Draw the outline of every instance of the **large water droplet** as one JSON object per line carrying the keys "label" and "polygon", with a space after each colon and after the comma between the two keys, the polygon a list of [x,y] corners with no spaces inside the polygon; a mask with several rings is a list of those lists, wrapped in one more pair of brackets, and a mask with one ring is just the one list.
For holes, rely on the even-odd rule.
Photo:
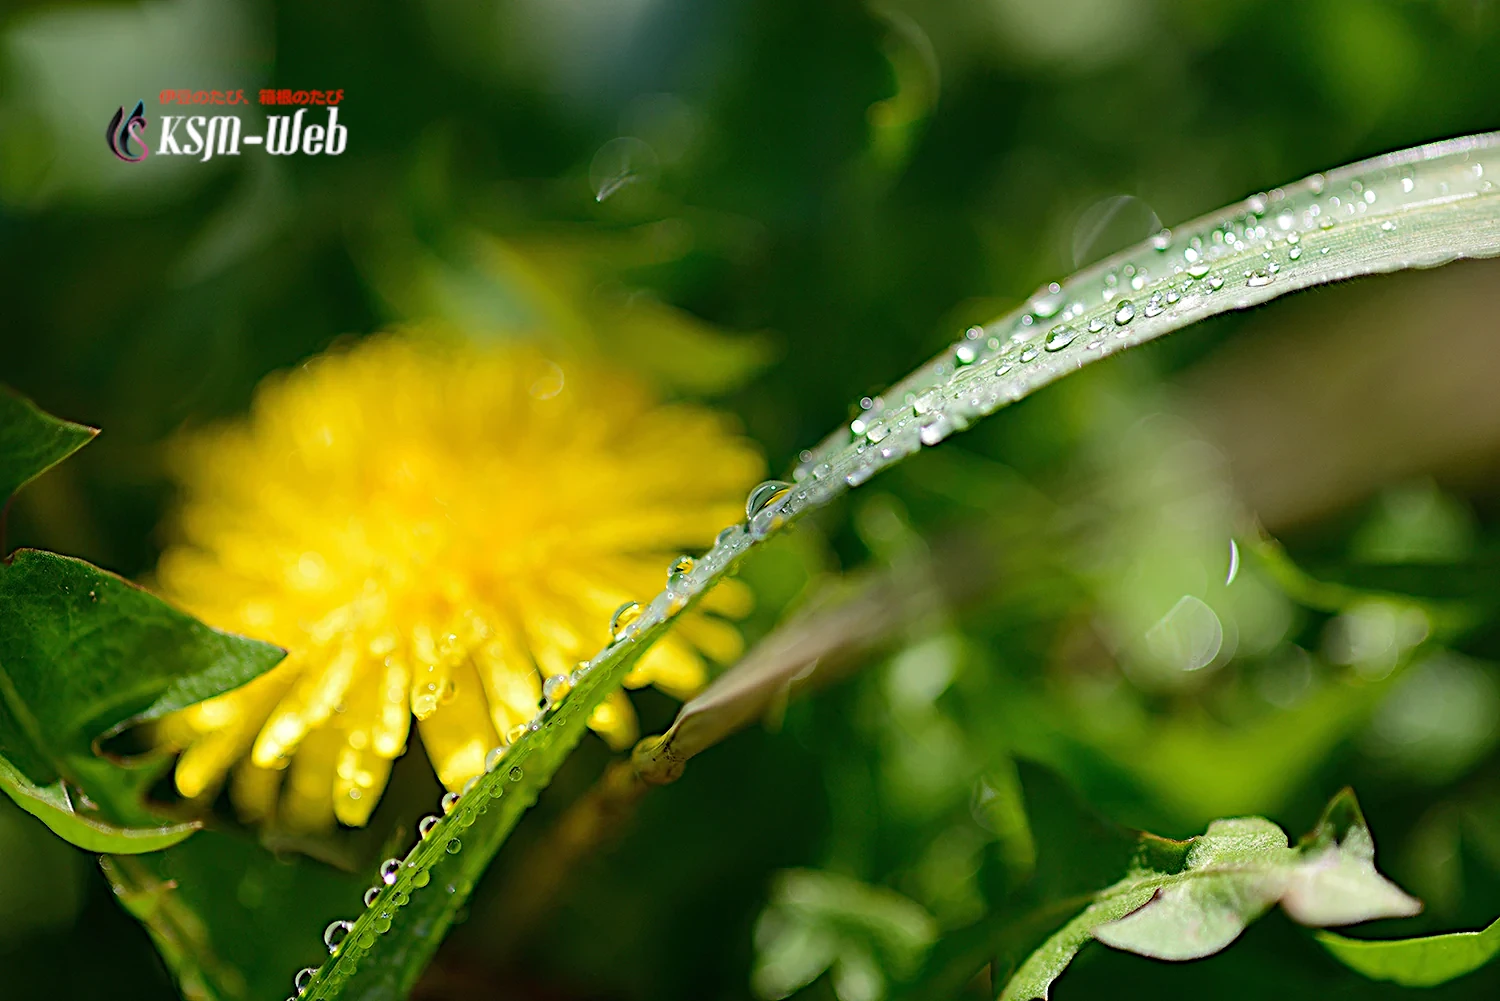
{"label": "large water droplet", "polygon": [[457,854],[461,849],[461,844],[459,840],[455,838],[448,841],[444,849],[450,854]]}
{"label": "large water droplet", "polygon": [[381,891],[381,887],[375,886],[366,890],[362,898],[365,908],[373,906],[378,896]]}
{"label": "large water droplet", "polygon": [[571,689],[572,685],[567,675],[559,674],[547,678],[543,684],[542,694],[545,702],[550,705],[555,705],[565,697]]}
{"label": "large water droplet", "polygon": [[692,557],[684,554],[676,558],[670,565],[668,570],[667,585],[668,590],[678,590],[685,586],[692,571],[696,564],[696,560]]}
{"label": "large water droplet", "polygon": [[486,773],[492,773],[497,769],[505,754],[505,748],[498,746],[490,749],[486,756],[484,764]]}
{"label": "large water droplet", "polygon": [[425,839],[431,832],[434,827],[439,823],[441,818],[436,815],[429,815],[422,818],[418,824],[418,833],[420,838]]}
{"label": "large water droplet", "polygon": [[301,995],[306,989],[317,972],[317,968],[304,968],[297,973],[294,978],[294,986],[298,995]]}
{"label": "large water droplet", "polygon": [[395,883],[401,863],[401,859],[391,858],[386,860],[382,863],[379,871],[381,879],[387,886]]}
{"label": "large water droplet", "polygon": [[444,814],[451,812],[458,802],[460,797],[457,792],[447,791],[441,798],[440,805]]}
{"label": "large water droplet", "polygon": [[1270,284],[1274,281],[1274,277],[1268,270],[1262,269],[1257,269],[1248,273],[1246,277],[1246,285],[1252,287],[1262,287]]}
{"label": "large water droplet", "polygon": [[767,480],[754,487],[747,496],[746,505],[746,519],[752,519],[758,514],[772,505],[783,501],[790,492],[792,485],[783,481],[775,480]]}
{"label": "large water droplet", "polygon": [[334,953],[353,929],[353,923],[346,920],[335,920],[326,927],[323,936],[323,940],[330,953]]}
{"label": "large water droplet", "polygon": [[1069,346],[1077,336],[1077,329],[1068,325],[1063,324],[1054,327],[1049,331],[1044,341],[1044,348],[1050,352],[1060,351]]}
{"label": "large water droplet", "polygon": [[1124,325],[1128,324],[1135,318],[1135,309],[1133,303],[1128,300],[1124,300],[1118,307],[1114,315],[1114,319],[1117,324]]}
{"label": "large water droplet", "polygon": [[617,641],[623,636],[629,626],[639,619],[642,611],[641,605],[634,601],[627,601],[618,607],[612,615],[609,626],[610,636]]}

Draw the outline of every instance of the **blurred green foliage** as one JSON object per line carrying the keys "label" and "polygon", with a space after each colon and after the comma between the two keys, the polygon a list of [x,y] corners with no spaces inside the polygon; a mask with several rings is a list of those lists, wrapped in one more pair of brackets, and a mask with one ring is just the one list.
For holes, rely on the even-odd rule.
{"label": "blurred green foliage", "polygon": [[[778,468],[960,330],[1124,242],[1262,187],[1388,149],[1493,127],[1500,94],[1500,11],[1487,2],[1088,0],[477,2],[320,3],[173,0],[142,4],[12,4],[0,11],[0,265],[11,280],[0,338],[0,378],[54,413],[105,429],[95,444],[21,493],[9,514],[7,545],[40,544],[135,578],[150,573],[168,492],[160,446],[176,429],[242,411],[257,380],[347,337],[410,321],[449,324],[477,337],[551,340],[640,371],[669,395],[707,396],[739,415]],[[789,933],[820,942],[831,961],[801,997],[861,1001],[955,954],[1038,868],[1037,830],[1072,830],[1080,867],[1098,854],[1085,829],[1045,825],[1073,789],[1111,820],[1184,838],[1219,816],[1254,813],[1302,830],[1343,784],[1357,788],[1389,875],[1428,904],[1424,916],[1381,935],[1482,927],[1500,911],[1500,504],[1500,431],[1478,418],[1457,451],[1438,433],[1352,446],[1383,413],[1406,428],[1441,428],[1467,372],[1495,374],[1492,360],[1426,350],[1462,325],[1433,319],[1463,305],[1492,318],[1496,265],[1478,262],[1446,275],[1381,279],[1215,320],[1080,374],[883,477],[775,544],[744,570],[760,596],[752,640],[856,567],[911,568],[956,535],[994,540],[1000,572],[985,595],[909,630],[852,680],[701,756],[540,898],[522,890],[560,815],[596,779],[608,752],[586,743],[506,848],[418,992],[424,997],[736,998],[798,986],[765,973]],[[166,969],[92,863],[0,800],[0,963],[17,997],[172,997]],[[213,831],[137,873],[140,892],[171,879],[233,921],[249,921],[289,884],[307,896],[285,913],[286,941],[237,940],[276,988],[318,955],[321,924],[352,913],[385,843],[402,843],[434,792],[417,752],[404,761],[370,831],[325,843],[257,847],[248,831]],[[115,108],[173,87],[343,87],[350,144],[343,156],[116,162],[98,140]],[[1398,997],[1344,969],[1302,930],[1271,914],[1219,957],[1177,967],[1091,946],[1054,987],[1055,997]],[[1331,408],[1289,433],[1263,408],[1295,366],[1248,368],[1289,338],[1297,351],[1357,343],[1378,373],[1301,391]],[[1453,999],[1493,997],[1500,966],[1435,989]],[[992,996],[980,953],[951,983],[968,997]],[[1059,779],[1028,796],[1015,760],[1043,762]],[[667,699],[637,694],[647,733],[671,721]],[[1368,294],[1390,295],[1378,321],[1348,319]],[[1242,565],[1227,585],[1232,537]]]}

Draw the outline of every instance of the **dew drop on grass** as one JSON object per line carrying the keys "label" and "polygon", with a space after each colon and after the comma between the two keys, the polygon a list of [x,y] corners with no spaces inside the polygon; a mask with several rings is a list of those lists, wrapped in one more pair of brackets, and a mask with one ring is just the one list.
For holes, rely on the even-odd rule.
{"label": "dew drop on grass", "polygon": [[1114,315],[1114,319],[1117,324],[1124,325],[1128,324],[1135,318],[1135,309],[1133,303],[1129,300],[1124,300],[1118,307]]}
{"label": "dew drop on grass", "polygon": [[611,637],[616,640],[620,639],[628,627],[639,618],[642,610],[640,604],[634,601],[627,601],[618,607],[613,614],[610,621],[609,628]]}
{"label": "dew drop on grass", "polygon": [[509,780],[513,782],[517,782],[521,780],[524,774],[522,769],[519,765],[512,767],[508,773]]}
{"label": "dew drop on grass", "polygon": [[458,794],[450,791],[444,793],[440,801],[441,808],[445,814],[451,811],[457,803],[459,799]]}
{"label": "dew drop on grass", "polygon": [[401,865],[401,860],[394,858],[389,858],[382,863],[379,872],[383,883],[390,885],[396,881],[397,875]]}
{"label": "dew drop on grass", "polygon": [[571,691],[572,685],[567,674],[558,674],[547,678],[543,684],[542,694],[545,701],[549,706],[557,704]]}
{"label": "dew drop on grass", "polygon": [[425,839],[439,822],[441,818],[436,815],[429,815],[424,817],[419,821],[417,829],[420,838]]}
{"label": "dew drop on grass", "polygon": [[353,923],[346,920],[336,920],[328,925],[325,929],[323,939],[330,953],[334,953],[348,936],[353,929]]}
{"label": "dew drop on grass", "polygon": [[1044,342],[1045,349],[1050,352],[1060,351],[1069,346],[1077,336],[1077,328],[1061,324],[1052,328],[1047,335]]}
{"label": "dew drop on grass", "polygon": [[[784,499],[791,490],[792,485],[783,481],[775,480],[767,480],[754,487],[748,494],[745,507],[747,519],[754,519],[756,515]],[[857,433],[863,434],[865,429],[861,421],[862,428]]]}
{"label": "dew drop on grass", "polygon": [[445,847],[446,851],[450,854],[457,854],[461,849],[461,844],[459,840],[455,838],[448,841]]}
{"label": "dew drop on grass", "polygon": [[1105,325],[1103,321],[1097,317],[1090,320],[1086,328],[1092,333],[1099,333],[1104,329]]}
{"label": "dew drop on grass", "polygon": [[297,973],[294,979],[294,986],[298,996],[303,993],[317,972],[316,968],[304,968]]}
{"label": "dew drop on grass", "polygon": [[696,563],[695,558],[685,554],[676,558],[668,567],[667,590],[676,590],[684,586]]}
{"label": "dew drop on grass", "polygon": [[486,773],[490,773],[496,770],[504,756],[505,752],[505,747],[495,747],[490,749],[486,756],[484,764]]}
{"label": "dew drop on grass", "polygon": [[376,885],[366,890],[363,896],[363,903],[366,908],[373,906],[382,888]]}
{"label": "dew drop on grass", "polygon": [[1246,285],[1252,287],[1262,287],[1271,284],[1274,280],[1273,276],[1268,270],[1262,269],[1257,269],[1249,273],[1246,277]]}

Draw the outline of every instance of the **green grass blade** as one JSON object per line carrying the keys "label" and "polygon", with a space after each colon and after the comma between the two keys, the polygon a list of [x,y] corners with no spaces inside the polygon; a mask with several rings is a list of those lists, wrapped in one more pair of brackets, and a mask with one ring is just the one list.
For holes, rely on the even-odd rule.
{"label": "green grass blade", "polygon": [[806,454],[795,472],[796,485],[742,526],[727,531],[691,572],[653,600],[626,634],[579,668],[573,692],[546,713],[412,850],[322,968],[303,977],[303,998],[399,998],[410,988],[491,858],[583,733],[591,708],[615,688],[647,646],[670,627],[670,621],[762,539],[903,458],[1093,361],[1229,310],[1247,308],[1302,288],[1362,275],[1500,255],[1500,132],[1436,143],[1355,164],[1247,199],[1147,241],[1041,290],[1019,309],[983,327],[971,328],[957,343],[884,393],[860,418]]}

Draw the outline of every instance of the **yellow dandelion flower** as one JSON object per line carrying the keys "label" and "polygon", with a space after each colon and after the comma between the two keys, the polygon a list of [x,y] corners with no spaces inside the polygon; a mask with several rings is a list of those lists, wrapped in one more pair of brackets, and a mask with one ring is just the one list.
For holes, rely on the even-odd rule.
{"label": "yellow dandelion flower", "polygon": [[[181,750],[174,775],[178,791],[190,798],[213,794],[233,769],[230,797],[245,818],[305,829],[365,823],[408,741],[412,717],[441,782],[452,791],[483,771],[486,756],[535,715],[545,678],[566,674],[605,643],[613,610],[659,591],[671,556],[707,542],[740,513],[744,492],[762,471],[762,458],[718,416],[698,406],[658,404],[640,384],[617,372],[557,365],[525,347],[487,349],[384,335],[264,381],[247,421],[193,436],[179,452],[184,499],[156,579],[165,595],[212,625],[267,639],[290,651],[281,665],[246,686],[175,714],[162,724],[162,740]],[[742,615],[748,599],[742,584],[714,591],[644,657],[626,681],[686,698],[705,682],[704,654],[722,663],[740,653],[739,631],[715,614]],[[629,701],[621,693],[599,707],[590,724],[617,748],[633,742],[637,727]]]}

